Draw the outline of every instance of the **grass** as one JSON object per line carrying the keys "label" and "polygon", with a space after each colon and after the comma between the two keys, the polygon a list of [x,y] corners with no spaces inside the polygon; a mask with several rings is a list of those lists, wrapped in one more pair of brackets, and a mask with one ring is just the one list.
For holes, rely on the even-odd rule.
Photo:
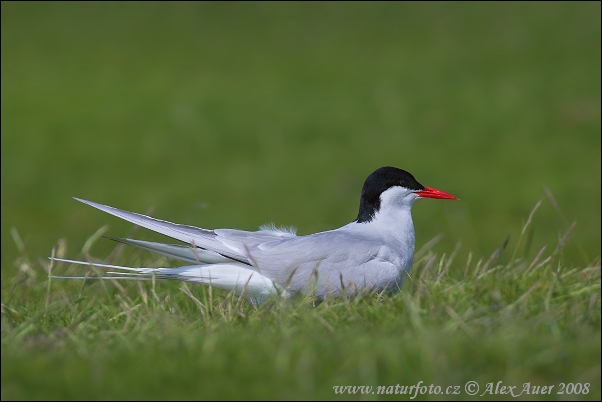
{"label": "grass", "polygon": [[[600,398],[600,339],[600,6],[600,2],[500,3],[136,3],[2,2],[1,179],[2,399],[150,398],[344,398],[333,393],[332,386],[413,384],[421,380],[440,385],[503,380],[511,384],[594,383],[587,395],[551,395],[556,399]],[[193,286],[182,292],[180,283],[133,283],[48,281],[46,262],[51,252],[70,258],[92,256],[119,264],[159,264],[165,262],[98,240],[98,235],[126,236],[131,226],[72,201],[74,196],[205,228],[227,227],[254,230],[261,224],[296,225],[300,235],[341,226],[355,218],[362,182],[371,171],[385,164],[407,169],[423,184],[458,195],[460,202],[421,201],[413,208],[418,247],[424,247],[402,292],[394,297],[330,300],[314,307],[310,300],[255,309],[226,295]],[[136,237],[152,240],[160,238],[142,231]],[[545,198],[531,219],[531,208]],[[76,269],[59,265],[54,272]]]}
{"label": "grass", "polygon": [[[470,381],[479,383],[481,399],[489,383],[515,386],[526,400],[600,399],[600,262],[572,269],[562,265],[560,256],[569,236],[563,236],[555,248],[542,249],[533,260],[524,258],[519,251],[498,249],[488,258],[470,258],[464,263],[453,256],[437,256],[431,250],[434,240],[418,251],[410,279],[400,294],[328,299],[320,303],[308,297],[290,301],[272,300],[257,308],[226,292],[175,282],[127,282],[42,279],[48,273],[82,268],[45,264],[48,272],[35,267],[24,253],[19,262],[22,270],[3,291],[2,318],[2,399],[316,399],[400,399],[400,395],[378,395],[349,391],[336,395],[335,386],[371,386],[375,393],[379,386],[426,384],[440,387],[461,386],[455,395],[418,395],[417,399],[466,399],[465,384]],[[534,387],[555,385],[550,395],[526,394],[524,388],[527,382]],[[581,394],[557,394],[563,384],[580,384]],[[484,394],[484,399],[506,399],[499,395]],[[128,256],[140,262],[140,256]]]}

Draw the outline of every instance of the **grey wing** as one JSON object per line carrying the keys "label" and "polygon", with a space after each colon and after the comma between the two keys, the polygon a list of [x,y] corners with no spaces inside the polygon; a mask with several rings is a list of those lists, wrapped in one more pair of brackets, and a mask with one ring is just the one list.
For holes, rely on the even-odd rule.
{"label": "grey wing", "polygon": [[236,248],[229,246],[218,240],[214,231],[185,225],[177,224],[157,219],[140,214],[126,211],[82,199],[75,198],[76,200],[115,216],[140,226],[195,246],[199,248],[211,250],[221,255],[236,261],[251,265],[250,261],[245,253],[240,251],[240,247]]}
{"label": "grey wing", "polygon": [[232,262],[232,259],[210,250],[197,247],[195,248],[189,245],[171,244],[160,243],[140,240],[123,238],[107,237],[106,238],[129,245],[137,247],[166,256],[195,264],[211,264]]}
{"label": "grey wing", "polygon": [[291,291],[312,292],[319,296],[352,292],[364,289],[374,289],[383,290],[402,283],[402,270],[392,252],[387,246],[376,240],[371,240],[348,233],[331,231],[258,244],[249,254],[258,271]]}
{"label": "grey wing", "polygon": [[290,231],[277,230],[273,228],[265,229],[255,232],[251,232],[232,229],[221,229],[209,230],[192,226],[184,225],[161,220],[140,214],[126,211],[86,200],[75,198],[77,200],[107,213],[148,229],[195,246],[204,252],[198,253],[189,246],[173,245],[130,239],[111,238],[114,240],[162,254],[171,257],[195,263],[199,262],[208,264],[226,262],[230,260],[238,261],[253,267],[254,265],[249,257],[249,250],[253,249],[259,244],[289,238],[298,237]]}

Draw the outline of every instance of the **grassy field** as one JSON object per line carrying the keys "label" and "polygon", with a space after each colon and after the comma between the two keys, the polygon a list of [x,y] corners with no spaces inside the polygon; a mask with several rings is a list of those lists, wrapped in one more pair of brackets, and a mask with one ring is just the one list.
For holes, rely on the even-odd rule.
{"label": "grassy field", "polygon": [[[334,385],[413,385],[462,386],[457,395],[418,395],[417,399],[465,399],[465,383],[475,381],[485,390],[488,383],[555,385],[551,396],[521,394],[520,399],[600,399],[600,137],[600,3],[312,3],[2,3],[2,52],[1,161],[2,399],[210,399],[314,399],[410,399],[410,395],[334,394]],[[107,235],[126,236],[132,226],[71,200],[75,196],[173,221],[209,228],[230,227],[253,230],[265,222],[297,226],[299,235],[337,227],[355,218],[362,181],[372,170],[389,164],[411,171],[421,183],[458,195],[460,202],[421,201],[414,208],[418,252],[410,281],[396,296],[284,303],[279,300],[256,309],[225,294],[178,283],[48,282],[46,257],[54,251],[70,259],[88,255],[122,265],[167,263],[147,254],[115,247],[110,241],[92,236],[101,227]],[[588,394],[557,394],[562,383],[589,383]],[[140,229],[137,238],[163,239]],[[77,272],[61,264],[53,272]],[[524,226],[537,201],[544,201]]]}

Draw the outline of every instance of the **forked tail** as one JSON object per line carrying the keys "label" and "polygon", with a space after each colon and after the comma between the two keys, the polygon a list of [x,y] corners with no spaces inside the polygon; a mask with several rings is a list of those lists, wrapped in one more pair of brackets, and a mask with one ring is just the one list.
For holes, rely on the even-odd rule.
{"label": "forked tail", "polygon": [[50,276],[54,278],[77,279],[104,279],[127,280],[150,280],[154,277],[158,280],[165,280],[169,279],[193,282],[233,292],[238,296],[242,295],[249,301],[255,305],[259,305],[268,298],[277,295],[285,296],[287,292],[268,278],[240,263],[225,263],[206,265],[192,265],[175,268],[136,268],[56,258],[50,258],[52,260],[107,269],[112,269],[117,271],[108,271],[102,276]]}

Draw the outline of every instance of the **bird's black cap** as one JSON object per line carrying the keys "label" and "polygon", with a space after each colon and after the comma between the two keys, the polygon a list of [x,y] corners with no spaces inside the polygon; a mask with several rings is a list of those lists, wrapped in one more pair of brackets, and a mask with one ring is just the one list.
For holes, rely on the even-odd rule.
{"label": "bird's black cap", "polygon": [[376,213],[380,208],[380,195],[389,188],[395,186],[399,186],[413,190],[423,190],[426,188],[416,180],[413,175],[406,171],[398,168],[386,166],[388,167],[382,167],[371,173],[365,181],[362,190],[359,211],[356,222],[360,223],[372,221]]}

